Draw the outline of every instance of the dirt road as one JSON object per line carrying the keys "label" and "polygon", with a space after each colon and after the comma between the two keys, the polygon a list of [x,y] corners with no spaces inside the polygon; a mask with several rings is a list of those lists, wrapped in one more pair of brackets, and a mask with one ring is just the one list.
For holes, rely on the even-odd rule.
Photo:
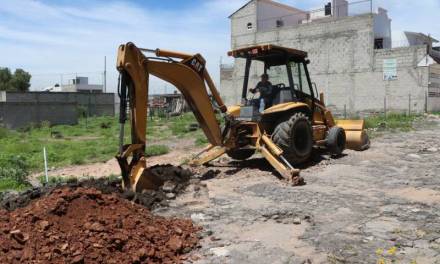
{"label": "dirt road", "polygon": [[[166,216],[190,217],[204,228],[205,238],[202,242],[202,248],[195,254],[200,256],[198,263],[388,263],[395,259],[398,263],[417,263],[421,264],[440,263],[440,118],[432,118],[416,125],[417,130],[409,133],[387,133],[381,137],[373,139],[371,149],[364,152],[346,151],[343,157],[333,159],[325,155],[315,155],[314,162],[300,172],[308,184],[300,187],[291,187],[277,179],[264,159],[256,157],[244,162],[236,162],[223,158],[200,170],[201,184],[190,185],[185,193],[171,203],[171,207],[159,209],[156,213]],[[104,164],[94,164],[52,171],[55,175],[80,176],[103,176],[120,173],[115,160]],[[189,144],[179,143],[166,155],[149,159],[149,164],[168,163],[177,165],[189,155],[198,151]]]}
{"label": "dirt road", "polygon": [[208,173],[203,176],[202,185],[193,187],[171,204],[170,208],[161,209],[156,212],[165,215],[190,217],[205,228],[208,238],[203,240],[199,263],[376,263],[382,260],[386,263],[396,260],[400,263],[440,263],[440,120],[435,119],[418,125],[418,130],[408,133],[390,133],[374,140],[371,149],[365,152],[346,151],[346,156],[336,159],[317,155],[317,163],[301,172],[308,185],[300,187],[291,187],[281,182],[273,176],[269,165],[262,159],[256,158],[240,164],[226,159],[215,162]]}

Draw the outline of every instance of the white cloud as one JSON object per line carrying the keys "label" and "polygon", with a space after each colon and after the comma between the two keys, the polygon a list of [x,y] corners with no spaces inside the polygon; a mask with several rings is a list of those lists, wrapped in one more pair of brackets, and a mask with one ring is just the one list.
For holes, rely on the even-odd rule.
{"label": "white cloud", "polygon": [[[57,74],[47,73],[72,73],[95,72],[87,75],[100,82],[102,78],[103,58],[107,56],[109,78],[107,83],[110,90],[115,91],[117,74],[114,66],[117,47],[122,43],[132,41],[140,46],[150,48],[162,48],[194,53],[199,52],[208,60],[208,68],[216,81],[219,77],[218,64],[221,56],[225,57],[230,47],[229,24],[228,16],[244,4],[248,0],[207,0],[193,9],[181,10],[165,10],[155,8],[153,12],[146,6],[141,6],[120,0],[108,1],[91,0],[87,1],[72,1],[62,5],[52,1],[50,3],[32,0],[13,0],[0,3],[0,51],[1,65],[13,68],[20,67],[30,71],[34,76],[32,80],[33,88],[40,88],[59,82],[61,77]],[[440,10],[440,0],[413,1],[407,0],[375,0],[375,4],[388,9],[393,20],[393,29],[402,29],[427,33],[440,38],[440,29],[434,21]],[[303,1],[295,0],[279,0],[283,2],[307,10],[324,5],[328,1],[320,0]],[[64,80],[73,76],[65,75]],[[164,87],[157,87],[156,91]],[[145,1],[150,4],[154,1]],[[152,86],[157,85],[153,81]]]}
{"label": "white cloud", "polygon": [[[7,1],[0,6],[0,45],[0,55],[2,59],[2,66],[7,66],[13,68],[21,67],[31,72],[34,76],[32,80],[33,89],[39,89],[60,82],[61,76],[55,73],[96,72],[90,76],[100,83],[104,56],[107,56],[109,79],[107,83],[111,90],[115,91],[117,73],[114,66],[117,47],[121,44],[130,41],[140,46],[150,48],[161,48],[203,54],[208,62],[208,68],[215,79],[218,79],[218,65],[220,57],[225,55],[230,46],[229,35],[229,22],[226,17],[240,5],[239,0],[234,2],[223,0],[208,1],[193,10],[156,10],[152,12],[146,7],[120,1],[90,1],[85,5],[59,5],[27,0]],[[65,75],[62,79],[72,78],[74,75]]]}

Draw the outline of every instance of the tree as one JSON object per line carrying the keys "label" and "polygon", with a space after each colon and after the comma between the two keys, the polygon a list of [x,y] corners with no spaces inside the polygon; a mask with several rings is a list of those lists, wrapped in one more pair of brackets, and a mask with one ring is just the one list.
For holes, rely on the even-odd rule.
{"label": "tree", "polygon": [[11,90],[10,89],[10,82],[12,78],[12,75],[9,69],[7,68],[0,68],[0,90],[7,91]]}
{"label": "tree", "polygon": [[16,69],[12,78],[11,83],[12,88],[16,90],[17,91],[24,92],[29,91],[30,85],[31,75],[27,72],[22,69]]}
{"label": "tree", "polygon": [[17,91],[24,92],[29,91],[30,85],[31,75],[27,72],[22,69],[16,69],[13,75],[11,72],[9,68],[0,68],[0,90],[9,91]]}

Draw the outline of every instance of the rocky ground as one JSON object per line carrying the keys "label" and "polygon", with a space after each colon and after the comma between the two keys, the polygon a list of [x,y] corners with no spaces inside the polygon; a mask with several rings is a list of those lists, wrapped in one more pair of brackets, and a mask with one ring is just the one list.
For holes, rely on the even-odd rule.
{"label": "rocky ground", "polygon": [[202,249],[197,253],[200,257],[199,263],[424,263],[440,263],[440,119],[434,118],[417,124],[416,131],[405,133],[387,133],[381,137],[373,139],[371,149],[364,152],[345,151],[345,156],[336,159],[323,155],[315,155],[315,162],[301,172],[308,185],[297,187],[292,187],[278,180],[272,173],[271,167],[262,159],[257,157],[245,162],[234,162],[225,158],[200,171],[201,183],[190,187],[184,195],[180,196],[167,208],[156,209],[156,213],[166,216],[190,217],[204,228],[206,237],[202,242]]}
{"label": "rocky ground", "polygon": [[[440,264],[440,118],[432,116],[417,123],[415,132],[385,132],[379,137],[373,138],[371,149],[364,152],[346,151],[343,157],[330,157],[324,153],[315,153],[312,162],[303,168],[301,174],[306,180],[306,186],[293,187],[279,180],[267,162],[258,156],[242,163],[223,157],[206,167],[192,169],[194,174],[188,184],[166,184],[158,194],[129,198],[150,208],[154,208],[153,213],[167,217],[191,218],[195,224],[204,228],[197,236],[202,239],[199,243],[200,248],[183,261],[201,263],[397,263]],[[149,164],[178,164],[192,153],[199,151],[188,146],[176,147],[176,151],[160,157],[149,159]],[[100,164],[72,168],[81,176],[93,174]],[[116,163],[108,163],[107,175],[119,173]],[[21,202],[13,200],[19,207]],[[94,172],[89,174],[88,167]],[[112,192],[104,187],[104,191]]]}

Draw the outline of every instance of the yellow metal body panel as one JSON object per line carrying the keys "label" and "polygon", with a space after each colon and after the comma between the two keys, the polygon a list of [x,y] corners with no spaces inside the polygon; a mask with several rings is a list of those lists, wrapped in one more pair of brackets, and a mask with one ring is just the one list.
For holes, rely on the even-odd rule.
{"label": "yellow metal body panel", "polygon": [[132,128],[135,128],[132,132],[133,144],[145,144],[146,136],[146,115],[147,109],[148,87],[148,75],[143,66],[145,59],[141,51],[135,47],[131,42],[126,45],[121,45],[118,50],[117,67],[120,71],[125,70],[130,76],[136,89],[136,95],[130,103]]}
{"label": "yellow metal body panel", "polygon": [[365,124],[364,120],[336,120],[336,125],[343,128],[347,131],[360,130],[364,130],[365,128]]}
{"label": "yellow metal body panel", "polygon": [[226,147],[216,147],[212,148],[208,148],[201,156],[190,161],[189,165],[199,166],[207,163],[221,156],[227,152]]}
{"label": "yellow metal body panel", "polygon": [[183,64],[154,61],[147,61],[146,66],[149,73],[172,84],[178,88],[191,108],[202,129],[207,137],[209,142],[213,145],[221,145],[222,142],[220,125],[217,120],[203,80],[189,67]]}
{"label": "yellow metal body panel", "polygon": [[241,107],[242,106],[236,105],[232,106],[228,106],[227,109],[227,113],[232,116],[237,117],[241,116],[240,115],[240,111]]}

